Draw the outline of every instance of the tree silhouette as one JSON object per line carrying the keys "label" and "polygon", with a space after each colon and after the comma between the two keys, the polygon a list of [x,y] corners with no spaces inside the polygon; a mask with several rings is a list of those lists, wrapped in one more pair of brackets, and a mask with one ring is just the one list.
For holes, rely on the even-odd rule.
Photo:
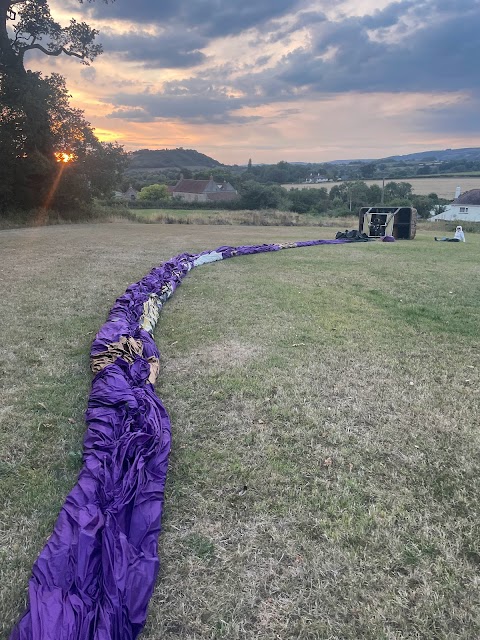
{"label": "tree silhouette", "polygon": [[87,65],[103,52],[101,45],[94,42],[98,32],[87,24],[71,18],[69,26],[63,27],[52,17],[48,0],[0,0],[0,81],[5,87],[6,95],[10,96],[17,110],[22,111],[22,128],[27,152],[35,149],[44,154],[51,155],[52,151],[48,133],[48,116],[46,107],[41,98],[41,75],[26,71],[24,61],[26,52],[34,50],[41,52],[47,56],[57,57],[63,54],[77,59]]}
{"label": "tree silhouette", "polygon": [[[87,65],[102,53],[102,46],[94,41],[99,32],[86,23],[71,19],[68,25],[64,27],[52,17],[48,0],[0,0],[0,154],[4,163],[2,174],[10,178],[2,195],[23,189],[30,190],[32,197],[32,204],[36,204],[34,194],[40,194],[39,184],[46,188],[55,173],[55,151],[67,152],[67,146],[81,148],[89,137],[91,142],[96,140],[88,123],[84,122],[82,112],[72,109],[68,104],[68,94],[62,77],[57,74],[44,78],[41,73],[29,71],[25,66],[25,56],[28,51],[36,51],[50,57],[65,55],[76,59]],[[62,125],[62,109],[64,116],[68,116]]]}

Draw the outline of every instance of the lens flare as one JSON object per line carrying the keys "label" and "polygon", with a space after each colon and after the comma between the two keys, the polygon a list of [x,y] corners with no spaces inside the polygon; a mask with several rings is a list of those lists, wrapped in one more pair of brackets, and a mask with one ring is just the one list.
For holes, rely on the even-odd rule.
{"label": "lens flare", "polygon": [[64,152],[57,152],[54,154],[57,161],[58,162],[64,163],[68,163],[72,161],[74,159],[74,155]]}
{"label": "lens flare", "polygon": [[71,154],[64,152],[55,152],[54,155],[56,159],[59,164],[59,167],[50,189],[47,195],[44,205],[44,209],[49,209],[51,205],[61,180],[63,174],[66,169],[66,165],[74,160],[75,156]]}

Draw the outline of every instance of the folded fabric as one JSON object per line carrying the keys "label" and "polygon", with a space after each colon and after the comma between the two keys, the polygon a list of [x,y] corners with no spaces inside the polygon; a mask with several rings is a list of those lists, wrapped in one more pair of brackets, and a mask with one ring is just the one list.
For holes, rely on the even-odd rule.
{"label": "folded fabric", "polygon": [[195,255],[181,254],[155,268],[140,281],[129,286],[123,295],[118,298],[91,345],[91,365],[94,376],[86,414],[87,429],[84,440],[83,466],[77,482],[62,507],[52,534],[34,565],[28,591],[29,607],[11,635],[11,640],[134,640],[142,630],[158,570],[157,541],[160,533],[168,459],[171,443],[171,427],[168,414],[154,391],[153,384],[159,369],[159,353],[152,336],[161,308],[193,267],[236,256],[318,245],[350,243],[354,239],[335,239],[235,247],[225,247]]}

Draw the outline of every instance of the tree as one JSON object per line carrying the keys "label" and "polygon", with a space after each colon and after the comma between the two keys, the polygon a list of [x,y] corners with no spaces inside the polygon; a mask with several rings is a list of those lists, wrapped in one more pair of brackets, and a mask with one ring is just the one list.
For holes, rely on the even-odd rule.
{"label": "tree", "polygon": [[404,199],[409,198],[412,194],[412,186],[410,183],[402,182],[395,182],[391,181],[386,184],[384,193],[385,201],[396,199]]}
{"label": "tree", "polygon": [[359,170],[362,178],[365,179],[369,179],[373,178],[375,173],[376,167],[375,163],[368,163],[361,165]]}
{"label": "tree", "polygon": [[349,182],[341,182],[343,184],[335,185],[331,188],[329,193],[329,197],[332,202],[335,200],[340,201],[343,203],[347,203],[348,199],[348,188]]}
{"label": "tree", "polygon": [[[0,68],[4,67],[8,74],[18,69],[24,70],[24,57],[26,52],[30,50],[38,50],[49,56],[58,56],[63,54],[75,57],[86,63],[90,62],[103,51],[101,45],[93,43],[98,31],[91,28],[88,24],[71,19],[68,27],[63,27],[51,17],[48,0],[0,0]],[[8,21],[14,21],[12,38],[7,27]],[[84,0],[77,0],[82,5]],[[107,4],[110,0],[102,0]]]}
{"label": "tree", "polygon": [[[45,105],[47,119],[46,128],[51,146],[59,150],[52,158],[34,148],[26,152],[24,144],[22,112],[17,110],[10,99],[10,106],[3,108],[0,136],[0,150],[3,159],[2,172],[4,179],[0,181],[0,209],[4,210],[12,206],[27,209],[40,206],[48,206],[64,211],[70,207],[83,208],[90,203],[93,196],[109,196],[128,163],[127,155],[121,146],[111,143],[102,143],[96,137],[89,123],[85,119],[82,111],[71,107],[64,77],[53,73],[50,77],[41,78],[36,89],[36,96]],[[5,91],[0,91],[1,100]]]}
{"label": "tree", "polygon": [[443,212],[445,208],[439,201],[438,194],[432,193],[426,196],[418,195],[413,195],[411,199],[411,204],[417,211],[418,216],[421,218],[427,219],[433,215]]}
{"label": "tree", "polygon": [[283,188],[276,185],[262,185],[255,181],[251,180],[246,182],[242,185],[240,193],[241,197],[241,206],[246,209],[252,210],[259,209],[276,209],[283,208],[287,195],[287,191]]}
{"label": "tree", "polygon": [[[21,128],[25,153],[37,151],[47,156],[52,156],[53,151],[48,124],[48,108],[41,96],[43,92],[41,75],[26,70],[24,63],[26,52],[34,50],[53,57],[64,55],[77,58],[86,64],[94,60],[102,51],[102,46],[94,43],[97,31],[84,22],[78,22],[72,19],[67,27],[62,27],[51,15],[48,0],[0,0],[0,80],[14,100],[16,110],[21,116]],[[8,26],[9,22],[14,23],[11,30]]]}
{"label": "tree", "polygon": [[416,174],[419,175],[427,175],[431,174],[431,167],[428,165],[422,165],[417,168]]}
{"label": "tree", "polygon": [[[44,201],[45,193],[49,191],[57,175],[55,153],[61,152],[81,163],[95,147],[99,154],[102,146],[95,137],[89,124],[84,120],[82,111],[73,109],[69,104],[69,97],[63,77],[55,73],[46,78],[25,68],[25,54],[33,50],[49,56],[65,55],[79,59],[84,64],[91,63],[102,51],[102,47],[94,42],[98,32],[85,23],[72,19],[67,27],[62,27],[51,15],[48,0],[0,0],[0,151],[7,180],[0,188],[0,206],[5,205],[15,192],[15,204],[26,206],[40,206]],[[82,182],[88,181],[83,166],[77,177],[83,174]],[[18,198],[19,194],[23,196],[23,203]]]}
{"label": "tree", "polygon": [[170,194],[168,188],[165,184],[151,184],[153,185],[146,186],[142,188],[138,195],[138,199],[144,201],[154,201],[163,200],[169,198]]}
{"label": "tree", "polygon": [[316,214],[323,213],[328,210],[329,204],[328,190],[323,187],[318,189],[314,188],[292,189],[288,190],[289,210],[298,213],[307,213],[307,212]]}
{"label": "tree", "polygon": [[348,207],[349,211],[353,211],[362,206],[372,206],[376,204],[380,204],[381,198],[381,188],[377,185],[372,185],[368,186],[364,181],[353,181],[351,182],[344,182],[340,185],[336,185],[330,190],[329,195],[330,200],[336,208],[342,204]]}
{"label": "tree", "polygon": [[379,204],[381,203],[382,195],[382,190],[380,186],[375,184],[369,186],[368,203],[368,204],[373,205]]}
{"label": "tree", "polygon": [[365,206],[369,204],[369,189],[368,185],[364,182],[360,181],[354,181],[348,185],[349,207],[350,211],[355,210],[362,206]]}

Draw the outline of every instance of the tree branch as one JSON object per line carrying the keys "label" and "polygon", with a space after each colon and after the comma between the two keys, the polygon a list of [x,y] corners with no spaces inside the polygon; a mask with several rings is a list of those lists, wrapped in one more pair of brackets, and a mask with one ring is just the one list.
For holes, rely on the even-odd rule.
{"label": "tree branch", "polygon": [[51,51],[39,44],[30,44],[22,47],[22,54],[29,50],[37,49],[49,56],[57,57],[63,53],[71,57],[75,57],[85,62],[86,55],[67,50],[65,47],[60,47],[56,49]]}

